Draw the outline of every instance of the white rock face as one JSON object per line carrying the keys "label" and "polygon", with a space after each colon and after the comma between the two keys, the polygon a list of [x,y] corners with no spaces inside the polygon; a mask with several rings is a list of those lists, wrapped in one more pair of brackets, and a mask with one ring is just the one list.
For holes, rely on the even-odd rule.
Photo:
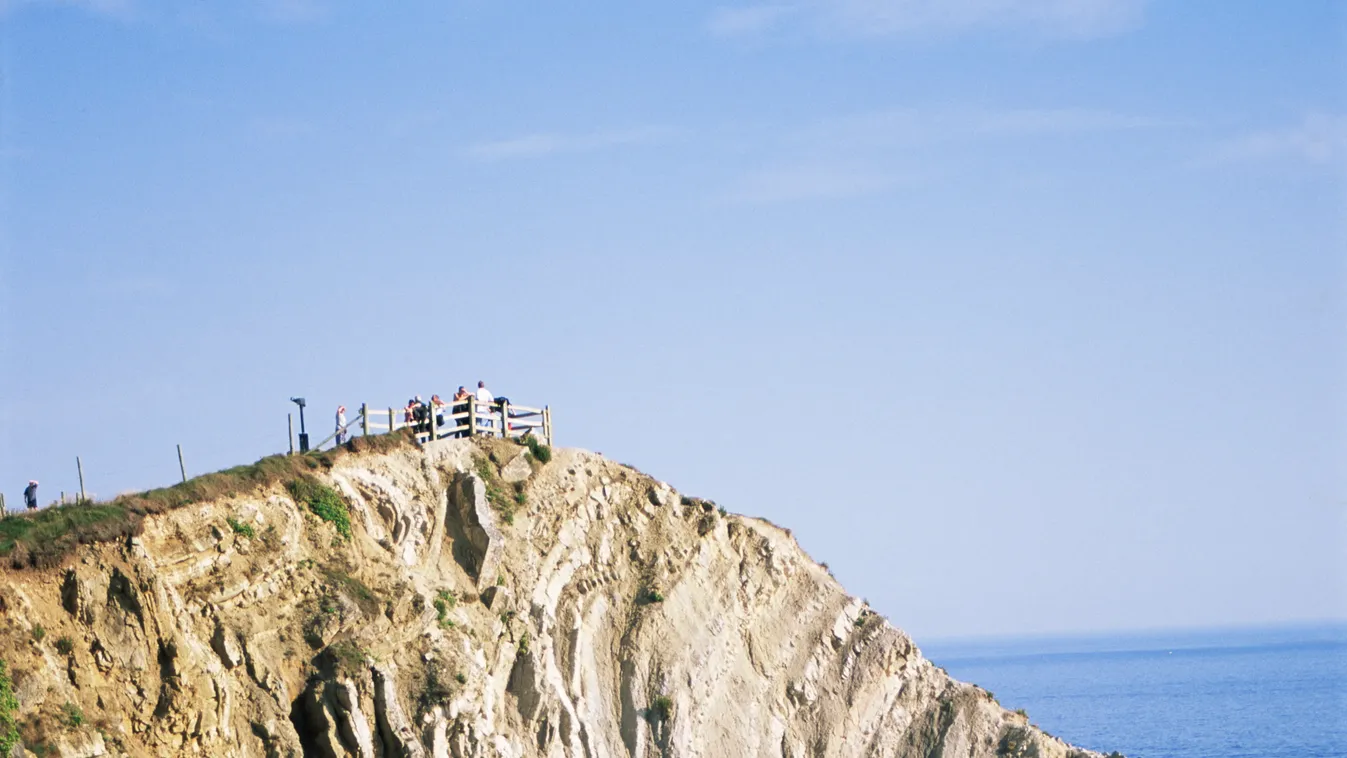
{"label": "white rock face", "polygon": [[[134,541],[81,547],[64,571],[0,570],[0,656],[13,674],[23,717],[54,724],[65,702],[81,707],[88,724],[50,741],[60,755],[328,756],[469,758],[870,757],[915,758],[1005,756],[1084,758],[1095,755],[1044,734],[973,686],[955,682],[923,657],[908,637],[844,590],[799,549],[790,533],[764,521],[719,513],[714,504],[681,497],[672,487],[581,450],[557,450],[547,465],[530,464],[512,442],[447,439],[422,448],[344,455],[314,475],[343,496],[351,510],[352,537],[347,541],[279,486],[147,517],[143,535]],[[226,519],[258,524],[253,538],[234,533]],[[69,636],[74,651],[62,657],[49,641]],[[44,625],[49,644],[32,643],[32,624]]]}

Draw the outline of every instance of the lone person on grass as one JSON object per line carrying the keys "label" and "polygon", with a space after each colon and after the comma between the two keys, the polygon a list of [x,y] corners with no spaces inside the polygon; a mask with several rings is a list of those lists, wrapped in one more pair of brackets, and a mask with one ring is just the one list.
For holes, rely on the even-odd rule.
{"label": "lone person on grass", "polygon": [[38,480],[30,480],[24,492],[25,503],[28,510],[35,510],[38,508],[37,501],[37,496]]}

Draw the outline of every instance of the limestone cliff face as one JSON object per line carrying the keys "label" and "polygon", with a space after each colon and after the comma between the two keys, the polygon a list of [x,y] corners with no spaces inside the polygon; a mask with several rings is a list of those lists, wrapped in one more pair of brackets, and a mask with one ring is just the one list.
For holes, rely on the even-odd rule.
{"label": "limestone cliff face", "polygon": [[[379,454],[346,455],[318,477],[346,496],[354,529],[348,541],[279,488],[154,515],[136,540],[82,548],[64,571],[0,571],[0,657],[10,665],[30,741],[61,755],[465,757],[844,756],[1034,756],[1072,758],[1095,755],[1046,736],[977,687],[956,682],[923,658],[908,636],[847,593],[799,548],[789,532],[760,520],[730,514],[588,452],[560,449],[545,466],[511,443],[462,440]],[[71,707],[82,710],[84,725],[71,727]],[[41,624],[46,638],[34,643],[32,627]],[[250,539],[228,521],[253,528]]]}

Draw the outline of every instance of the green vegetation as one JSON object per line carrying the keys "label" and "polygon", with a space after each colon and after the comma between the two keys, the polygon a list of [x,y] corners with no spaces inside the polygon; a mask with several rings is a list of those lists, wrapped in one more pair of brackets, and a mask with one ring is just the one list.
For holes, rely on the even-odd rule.
{"label": "green vegetation", "polygon": [[645,603],[650,604],[663,602],[666,598],[656,589],[652,588],[640,594],[638,599]]}
{"label": "green vegetation", "polygon": [[530,650],[529,644],[530,642],[530,638],[528,630],[524,630],[521,634],[518,645],[518,652],[521,654],[528,654]]}
{"label": "green vegetation", "polygon": [[514,499],[509,496],[500,480],[495,466],[489,458],[479,456],[476,460],[476,472],[484,483],[488,500],[494,509],[501,514],[502,520],[509,525],[513,524],[516,503]]}
{"label": "green vegetation", "polygon": [[0,659],[0,756],[8,756],[19,741],[17,718],[19,703],[13,691],[13,684],[8,672],[6,663]]}
{"label": "green vegetation", "polygon": [[81,709],[74,703],[67,701],[62,708],[61,720],[68,728],[77,728],[83,725],[85,721],[84,715]]}
{"label": "green vegetation", "polygon": [[1016,726],[1008,729],[1001,739],[997,747],[997,756],[1023,756],[1030,743],[1030,731],[1024,727]]}
{"label": "green vegetation", "polygon": [[724,517],[728,515],[727,509],[723,506],[718,506],[718,512],[721,517]]}
{"label": "green vegetation", "polygon": [[342,569],[335,567],[329,566],[323,568],[323,575],[328,582],[329,588],[348,597],[366,614],[375,615],[379,612],[380,604],[378,596],[365,584]]}
{"label": "green vegetation", "polygon": [[[425,684],[422,690],[420,701],[421,708],[423,712],[430,710],[434,707],[448,702],[452,695],[452,688],[448,674],[443,663],[438,660],[434,660],[427,666]],[[458,679],[462,684],[462,673],[453,678]]]}
{"label": "green vegetation", "polygon": [[1022,708],[1017,708],[1014,712],[1020,716],[1027,718],[1027,712]]}
{"label": "green vegetation", "polygon": [[455,680],[461,685],[466,684],[467,680],[466,676],[461,672],[460,672],[455,675]]}
{"label": "green vegetation", "polygon": [[550,462],[552,458],[552,451],[550,447],[541,443],[538,439],[531,434],[527,434],[522,439],[527,446],[529,450],[530,455],[541,464],[546,464]]}
{"label": "green vegetation", "polygon": [[319,471],[329,470],[340,457],[349,453],[383,453],[414,444],[410,431],[399,431],[391,434],[354,438],[342,448],[296,456],[280,455],[265,457],[254,463],[203,475],[173,486],[118,497],[109,502],[57,506],[0,519],[0,556],[8,556],[15,568],[52,568],[58,566],[78,545],[110,541],[140,534],[144,516],[168,511],[189,505],[257,491],[278,484],[286,484]]}
{"label": "green vegetation", "polygon": [[359,644],[352,640],[343,640],[333,644],[326,650],[335,672],[340,675],[353,676],[364,671],[366,654]]}
{"label": "green vegetation", "polygon": [[232,517],[228,517],[227,522],[233,532],[249,539],[254,539],[256,536],[255,528],[250,525],[242,523]]}
{"label": "green vegetation", "polygon": [[433,605],[437,613],[437,617],[441,627],[452,628],[455,622],[448,618],[448,612],[457,606],[457,598],[450,592],[446,590],[439,590],[433,602]]}
{"label": "green vegetation", "polygon": [[35,642],[41,643],[46,635],[46,630],[41,624],[38,624],[33,627],[31,634],[32,638]]}
{"label": "green vegetation", "polygon": [[34,567],[43,568],[54,567],[79,544],[111,540],[137,533],[139,529],[139,518],[122,505],[115,502],[111,504],[58,506],[0,519],[0,556],[10,556],[16,568]]}
{"label": "green vegetation", "polygon": [[674,705],[672,699],[664,694],[656,697],[648,710],[649,717],[654,721],[661,722],[668,722],[672,717]]}
{"label": "green vegetation", "polygon": [[73,652],[74,646],[73,640],[68,636],[61,636],[55,643],[55,648],[60,654],[68,656]]}
{"label": "green vegetation", "polygon": [[286,485],[295,501],[307,505],[310,510],[321,519],[332,524],[343,538],[349,539],[352,535],[349,511],[343,498],[339,493],[310,476],[305,475],[290,481]]}

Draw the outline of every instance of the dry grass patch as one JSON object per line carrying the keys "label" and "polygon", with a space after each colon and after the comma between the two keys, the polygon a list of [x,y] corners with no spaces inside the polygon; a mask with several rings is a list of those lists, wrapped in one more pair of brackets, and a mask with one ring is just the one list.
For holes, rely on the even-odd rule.
{"label": "dry grass patch", "polygon": [[[271,487],[303,480],[314,481],[311,475],[332,469],[336,461],[348,454],[380,454],[415,445],[413,436],[405,430],[385,435],[354,438],[344,447],[302,455],[277,455],[265,457],[254,463],[203,475],[173,486],[118,497],[109,502],[91,503],[53,507],[0,520],[0,556],[8,557],[15,568],[50,568],[58,566],[81,544],[111,541],[140,534],[144,517],[199,503],[252,493]],[[349,519],[342,526],[339,512],[323,492],[318,507],[310,499],[305,501],[319,516],[334,523],[344,536],[349,536]],[[303,487],[305,495],[313,493],[313,488]]]}

